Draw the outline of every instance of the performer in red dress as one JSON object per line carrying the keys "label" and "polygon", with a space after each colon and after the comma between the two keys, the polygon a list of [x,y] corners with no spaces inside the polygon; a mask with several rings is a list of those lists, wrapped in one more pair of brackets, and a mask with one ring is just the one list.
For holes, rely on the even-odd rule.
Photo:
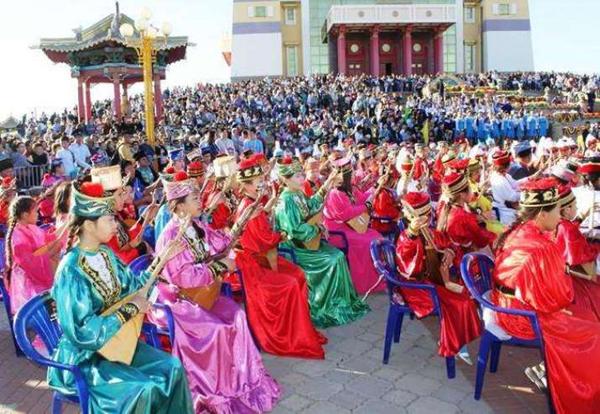
{"label": "performer in red dress", "polygon": [[469,211],[468,203],[471,199],[472,195],[467,177],[464,173],[453,172],[444,176],[443,183],[443,194],[444,201],[438,204],[438,211],[439,209],[437,228],[440,232],[445,232],[453,245],[457,247],[457,254],[454,261],[455,265],[459,266],[463,255],[467,253],[483,249],[487,247],[491,247],[496,238],[496,234],[486,230],[484,222],[480,223],[476,214]]}
{"label": "performer in red dress", "polygon": [[[600,406],[600,378],[597,367],[600,367],[600,323],[586,318],[589,314],[584,315],[571,305],[574,297],[572,278],[565,273],[565,261],[557,246],[545,233],[554,231],[560,221],[559,199],[555,181],[551,179],[530,180],[521,187],[519,218],[499,240],[495,265],[494,278],[496,286],[492,293],[492,301],[503,307],[535,311],[539,321],[545,347],[546,368],[549,388],[556,413],[597,413]],[[531,323],[524,317],[497,313],[498,324],[509,334],[521,338],[533,338]]]}
{"label": "performer in red dress", "polygon": [[[239,240],[241,247],[236,256],[236,263],[242,274],[246,296],[246,308],[253,332],[262,350],[275,355],[322,359],[324,358],[323,344],[327,342],[326,338],[315,329],[311,321],[308,300],[308,289],[304,273],[300,267],[277,255],[277,248],[282,236],[272,229],[268,215],[276,199],[276,194],[263,206],[247,224],[242,233]],[[243,196],[236,213],[237,218],[250,207],[261,194],[259,189],[263,183],[263,171],[256,156],[242,161],[237,174]]]}
{"label": "performer in red dress", "polygon": [[394,168],[390,166],[391,170],[386,174],[381,174],[385,181],[381,187],[376,190],[372,204],[371,219],[370,227],[383,234],[386,234],[394,231],[401,216],[401,207],[393,187],[398,178]]}
{"label": "performer in red dress", "polygon": [[[445,282],[449,281],[449,271],[454,253],[447,237],[437,230],[427,228],[430,222],[431,208],[429,195],[422,192],[410,192],[402,199],[404,215],[411,225],[400,234],[396,246],[396,262],[400,273],[410,281],[430,284],[434,284],[439,298],[442,312],[440,337],[438,352],[442,357],[455,356],[467,344],[481,335],[481,324],[475,303],[464,289],[460,292],[447,288]],[[401,289],[401,295],[418,317],[423,317],[432,312],[434,305],[429,292],[415,289]],[[465,348],[460,356],[468,362],[468,353]],[[451,284],[446,284],[452,288]]]}
{"label": "performer in red dress", "polygon": [[588,242],[579,229],[579,223],[573,221],[577,213],[575,197],[570,187],[565,185],[559,187],[561,219],[557,227],[555,235],[555,241],[571,273],[574,290],[574,306],[584,308],[580,311],[591,311],[600,323],[600,286],[598,282],[596,261],[600,249],[600,245],[594,245]]}

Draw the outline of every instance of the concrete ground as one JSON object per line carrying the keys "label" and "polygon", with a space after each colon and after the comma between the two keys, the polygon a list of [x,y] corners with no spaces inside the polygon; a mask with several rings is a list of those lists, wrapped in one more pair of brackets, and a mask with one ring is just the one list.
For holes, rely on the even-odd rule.
{"label": "concrete ground", "polygon": [[[460,413],[546,413],[545,397],[532,386],[523,374],[524,367],[536,363],[539,359],[538,351],[509,348],[503,349],[498,373],[487,374],[481,402],[473,399],[475,369],[458,360],[456,378],[449,380],[446,376],[444,360],[436,355],[438,329],[436,319],[420,321],[405,319],[400,343],[393,345],[389,365],[382,365],[382,349],[387,313],[387,296],[379,294],[367,299],[373,310],[366,317],[349,325],[327,329],[325,333],[329,340],[324,361],[284,358],[263,354],[268,371],[280,382],[284,394],[273,413],[289,413],[339,414],[350,413],[413,413],[433,414]],[[50,392],[45,381],[45,371],[22,358],[16,358],[3,308],[0,315],[0,414],[17,413],[50,413]],[[478,343],[470,345],[471,354],[475,361]],[[78,411],[73,405],[64,412],[73,413]]]}

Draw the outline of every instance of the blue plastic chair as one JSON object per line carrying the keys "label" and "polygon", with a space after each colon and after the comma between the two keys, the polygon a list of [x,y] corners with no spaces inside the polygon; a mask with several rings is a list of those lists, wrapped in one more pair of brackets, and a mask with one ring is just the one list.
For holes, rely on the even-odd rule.
{"label": "blue plastic chair", "polygon": [[33,331],[42,341],[49,355],[53,355],[58,345],[62,333],[56,317],[55,304],[48,292],[34,297],[25,304],[17,313],[14,323],[16,342],[27,358],[36,363],[46,367],[54,367],[60,370],[69,371],[74,375],[77,394],[73,395],[66,395],[55,391],[53,394],[52,413],[57,414],[61,412],[63,402],[68,402],[79,404],[82,414],[88,414],[89,391],[83,375],[78,366],[59,363],[39,353],[32,344],[28,332]]}
{"label": "blue plastic chair", "polygon": [[[439,316],[441,319],[441,309],[435,286],[428,284],[408,282],[401,281],[403,278],[398,271],[395,262],[395,251],[393,243],[386,239],[372,240],[370,248],[372,260],[379,274],[386,278],[389,306],[384,343],[383,363],[387,365],[391,350],[392,338],[395,343],[399,343],[400,339],[403,320],[405,314],[413,315],[409,305],[399,303],[394,298],[394,292],[396,288],[422,290],[428,292],[431,296],[434,306],[434,310],[427,316]],[[446,357],[446,363],[447,377],[451,379],[455,377],[455,357]]]}
{"label": "blue plastic chair", "polygon": [[[461,262],[461,272],[462,278],[471,295],[479,303],[482,308],[487,308],[497,313],[521,316],[528,318],[536,337],[530,340],[513,337],[507,340],[500,339],[486,328],[481,337],[477,363],[477,371],[474,395],[474,399],[479,400],[481,396],[488,359],[490,359],[490,372],[495,373],[498,368],[500,353],[502,345],[506,345],[540,349],[541,359],[545,361],[544,345],[539,323],[535,312],[501,307],[494,304],[484,296],[489,291],[493,288],[491,273],[494,263],[488,256],[480,253],[471,253],[464,256]],[[473,259],[477,261],[480,271],[480,275],[473,275],[470,270]],[[547,392],[548,402],[550,412],[554,412],[549,391]],[[546,363],[546,371],[548,367]]]}
{"label": "blue plastic chair", "polygon": [[[83,414],[88,413],[89,390],[82,373],[78,366],[59,363],[39,353],[32,344],[31,339],[36,336],[28,335],[32,331],[41,339],[49,356],[53,355],[63,334],[57,319],[55,303],[48,292],[32,297],[18,312],[14,321],[14,327],[16,342],[27,358],[36,363],[46,367],[52,367],[69,371],[74,375],[77,393],[73,395],[62,394],[57,391],[53,393],[52,413],[57,414],[61,412],[63,402],[79,404]],[[160,343],[156,334],[157,326],[144,322],[142,330],[148,344],[160,349]]]}

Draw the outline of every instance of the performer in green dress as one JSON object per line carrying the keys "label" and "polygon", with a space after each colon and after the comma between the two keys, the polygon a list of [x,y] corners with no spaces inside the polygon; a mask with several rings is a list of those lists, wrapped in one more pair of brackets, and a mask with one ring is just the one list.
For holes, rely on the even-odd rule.
{"label": "performer in green dress", "polygon": [[[193,413],[188,384],[180,360],[138,341],[131,365],[109,361],[97,352],[121,329],[126,322],[141,312],[145,312],[150,307],[145,293],[139,292],[115,312],[104,317],[102,313],[116,303],[140,290],[151,276],[148,271],[137,277],[120,261],[108,247],[103,246],[115,233],[117,228],[114,216],[115,201],[113,197],[105,197],[102,184],[84,183],[73,189],[71,213],[71,223],[68,251],[60,262],[51,294],[56,303],[58,321],[64,333],[52,358],[57,362],[78,366],[82,372],[89,389],[89,409],[91,413]],[[75,392],[75,380],[70,372],[49,368],[48,373],[48,382],[53,389],[72,396]],[[170,250],[165,253],[169,258],[179,253],[182,248],[179,242],[174,242]],[[167,259],[163,258],[152,263],[151,269],[160,269]],[[78,239],[78,244],[70,249],[73,239]]]}
{"label": "performer in green dress", "polygon": [[279,198],[275,211],[277,228],[286,234],[288,240],[281,245],[293,249],[299,265],[305,272],[309,290],[309,301],[311,318],[316,326],[322,328],[344,324],[362,317],[369,311],[368,305],[360,300],[352,283],[347,262],[343,252],[323,241],[319,241],[322,234],[326,235],[326,231],[320,223],[319,217],[328,188],[334,187],[338,174],[333,172],[317,193],[308,199],[303,192],[304,175],[301,165],[287,157],[278,166],[279,177],[285,187]]}

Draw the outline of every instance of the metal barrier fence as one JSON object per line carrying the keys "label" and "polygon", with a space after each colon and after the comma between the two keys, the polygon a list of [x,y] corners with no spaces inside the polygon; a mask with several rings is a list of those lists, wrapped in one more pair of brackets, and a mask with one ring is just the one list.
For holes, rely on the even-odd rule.
{"label": "metal barrier fence", "polygon": [[13,168],[18,190],[29,190],[35,187],[40,187],[44,174],[49,171],[49,163],[44,165],[34,165],[22,167],[15,167]]}

